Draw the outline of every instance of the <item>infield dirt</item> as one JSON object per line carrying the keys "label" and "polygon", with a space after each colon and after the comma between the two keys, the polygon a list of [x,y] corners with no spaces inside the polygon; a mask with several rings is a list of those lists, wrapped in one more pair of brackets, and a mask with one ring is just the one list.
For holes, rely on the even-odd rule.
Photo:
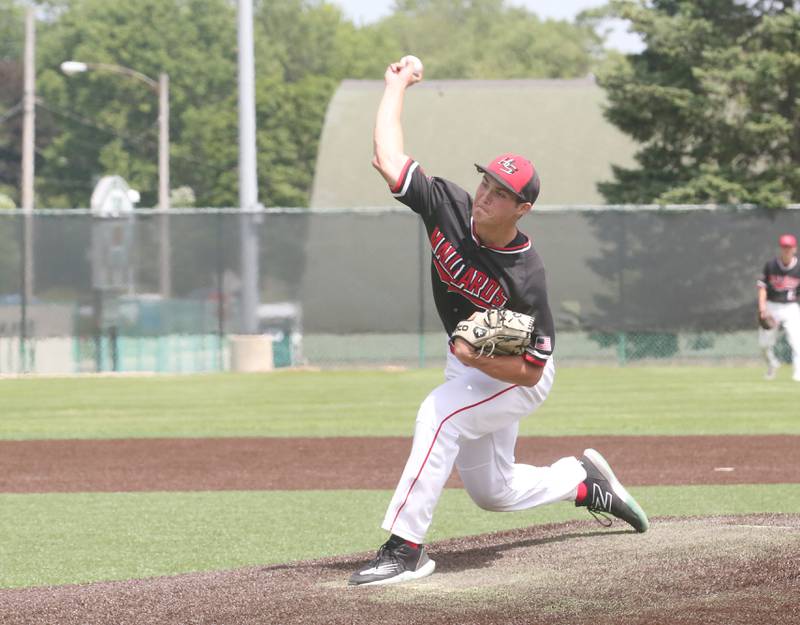
{"label": "infield dirt", "polygon": [[[651,531],[640,535],[616,525],[607,530],[588,520],[443,541],[430,545],[430,556],[438,562],[434,576],[396,587],[352,588],[345,585],[349,574],[373,554],[365,553],[307,562],[138,580],[52,587],[0,590],[0,622],[4,625],[292,625],[297,624],[368,625],[523,625],[798,625],[800,616],[800,515],[753,515],[732,517],[652,519]],[[0,441],[0,491],[5,492],[347,488],[392,488],[411,442],[403,439],[145,439],[118,441]],[[723,437],[615,437],[521,438],[517,450],[518,460],[546,464],[561,456],[578,454],[588,445],[602,450],[626,485],[768,483],[800,483],[800,464],[796,460],[800,436]],[[372,455],[384,472],[349,471],[347,467]],[[455,476],[448,486],[460,485]]]}
{"label": "infield dirt", "polygon": [[[410,438],[352,438],[233,438],[0,441],[0,492],[77,492],[237,490],[368,489],[393,489],[410,449]],[[800,483],[800,463],[796,459],[800,436],[773,435],[769,436],[647,436],[521,437],[517,443],[517,461],[546,466],[561,457],[581,454],[586,447],[594,447],[604,454],[626,485]],[[462,486],[455,471],[447,487]]]}

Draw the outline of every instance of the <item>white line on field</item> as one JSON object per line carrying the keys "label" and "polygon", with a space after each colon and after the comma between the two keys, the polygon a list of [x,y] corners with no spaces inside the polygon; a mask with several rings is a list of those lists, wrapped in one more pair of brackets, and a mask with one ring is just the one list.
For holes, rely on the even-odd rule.
{"label": "white line on field", "polygon": [[800,531],[800,527],[792,526],[779,526],[759,525],[738,524],[734,525],[729,525],[728,527],[742,528],[759,529],[780,529],[793,530]]}

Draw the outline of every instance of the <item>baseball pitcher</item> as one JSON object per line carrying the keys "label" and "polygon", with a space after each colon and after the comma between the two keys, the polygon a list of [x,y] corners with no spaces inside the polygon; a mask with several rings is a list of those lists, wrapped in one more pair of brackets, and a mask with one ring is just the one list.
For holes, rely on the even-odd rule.
{"label": "baseball pitcher", "polygon": [[764,265],[762,274],[758,280],[759,343],[767,364],[766,379],[770,380],[774,379],[780,364],[774,352],[779,330],[783,327],[792,350],[793,372],[793,380],[800,381],[800,304],[798,304],[798,287],[800,287],[800,267],[797,256],[797,241],[795,235],[784,234],[779,237],[779,254]]}
{"label": "baseball pitcher", "polygon": [[563,500],[623,519],[639,532],[648,530],[647,515],[619,482],[605,459],[594,449],[586,449],[581,457],[564,457],[548,467],[515,463],[514,453],[519,421],[534,412],[547,398],[554,380],[555,331],[547,295],[544,266],[529,237],[517,229],[517,221],[530,211],[539,193],[539,175],[531,162],[518,154],[504,153],[486,165],[476,165],[479,176],[474,198],[454,183],[426,175],[419,163],[405,154],[401,118],[406,89],[422,78],[421,68],[403,62],[389,65],[375,123],[373,164],[388,184],[394,197],[418,214],[425,226],[431,249],[431,271],[434,300],[442,323],[450,339],[444,383],[433,390],[419,407],[411,452],[381,525],[390,535],[373,560],[351,575],[350,585],[386,584],[421,578],[432,573],[435,565],[422,546],[436,505],[454,465],[471,497],[480,508],[493,511],[517,511]]}

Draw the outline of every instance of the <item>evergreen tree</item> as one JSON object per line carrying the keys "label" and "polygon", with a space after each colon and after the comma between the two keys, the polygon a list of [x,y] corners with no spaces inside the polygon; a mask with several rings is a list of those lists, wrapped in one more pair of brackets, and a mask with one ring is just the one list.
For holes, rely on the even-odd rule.
{"label": "evergreen tree", "polygon": [[734,0],[653,0],[650,4],[614,0],[605,14],[630,19],[634,31],[642,34],[646,49],[606,68],[599,78],[608,95],[607,119],[643,145],[637,154],[638,168],[614,168],[614,181],[601,183],[600,190],[610,203],[751,203],[773,207],[800,201],[800,110],[798,102],[800,79],[800,2],[763,1],[744,3]]}

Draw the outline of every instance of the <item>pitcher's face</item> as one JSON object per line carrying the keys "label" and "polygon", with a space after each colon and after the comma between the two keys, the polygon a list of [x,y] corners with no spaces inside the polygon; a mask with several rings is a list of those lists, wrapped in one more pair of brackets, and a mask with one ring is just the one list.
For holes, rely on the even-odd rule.
{"label": "pitcher's face", "polygon": [[529,204],[522,202],[520,198],[488,176],[483,175],[476,191],[473,206],[473,219],[477,225],[503,226],[516,223],[520,216],[526,212]]}

